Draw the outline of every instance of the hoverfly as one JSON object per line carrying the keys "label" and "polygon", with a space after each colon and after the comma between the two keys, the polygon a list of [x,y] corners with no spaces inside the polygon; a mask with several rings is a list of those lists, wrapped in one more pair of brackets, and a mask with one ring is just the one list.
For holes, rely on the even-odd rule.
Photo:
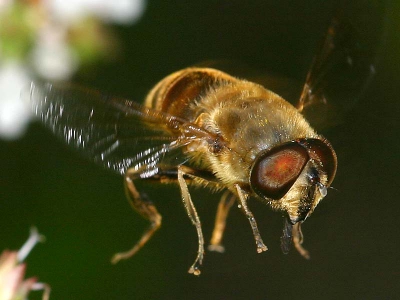
{"label": "hoverfly", "polygon": [[[95,91],[74,86],[33,83],[25,96],[30,99],[34,112],[53,133],[97,163],[122,175],[127,196],[133,208],[143,217],[149,221],[150,225],[136,244],[128,251],[115,254],[113,262],[131,257],[141,249],[161,225],[161,216],[155,205],[136,189],[135,181],[141,179],[163,183],[175,182],[179,185],[184,206],[191,221],[197,230],[198,242],[197,256],[188,272],[199,276],[204,253],[204,239],[200,220],[188,189],[188,185],[197,185],[223,191],[217,213],[210,249],[223,250],[221,242],[229,209],[236,200],[249,221],[258,253],[267,250],[247,201],[252,197],[257,198],[284,214],[285,222],[281,244],[282,251],[287,253],[292,244],[304,258],[308,258],[310,254],[302,246],[301,224],[310,216],[318,204],[325,196],[335,176],[337,164],[336,154],[330,143],[313,129],[306,119],[313,112],[326,112],[328,94],[337,83],[332,76],[340,72],[343,62],[348,69],[347,76],[372,74],[371,69],[353,46],[352,37],[341,33],[342,23],[334,18],[325,40],[310,69],[297,108],[272,91],[273,87],[264,87],[256,83],[234,77],[213,68],[188,68],[174,73],[161,80],[148,94],[143,106],[131,100],[107,96]],[[348,85],[347,97],[352,98],[351,89]],[[359,88],[366,80],[356,83]]]}

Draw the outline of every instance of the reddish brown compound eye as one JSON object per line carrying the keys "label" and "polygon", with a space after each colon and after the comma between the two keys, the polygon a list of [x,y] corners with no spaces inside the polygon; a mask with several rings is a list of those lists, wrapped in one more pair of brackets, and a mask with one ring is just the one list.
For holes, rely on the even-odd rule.
{"label": "reddish brown compound eye", "polygon": [[315,139],[305,139],[299,141],[303,146],[307,148],[311,159],[313,159],[320,162],[323,170],[326,174],[328,178],[327,186],[330,186],[335,176],[337,167],[337,159],[336,154],[329,142],[325,140]]}
{"label": "reddish brown compound eye", "polygon": [[275,200],[282,198],[286,194],[297,179],[309,159],[308,151],[301,145],[296,142],[289,142],[273,148],[261,154],[256,160],[252,168],[250,178],[250,183],[253,191],[263,198],[269,198]]}

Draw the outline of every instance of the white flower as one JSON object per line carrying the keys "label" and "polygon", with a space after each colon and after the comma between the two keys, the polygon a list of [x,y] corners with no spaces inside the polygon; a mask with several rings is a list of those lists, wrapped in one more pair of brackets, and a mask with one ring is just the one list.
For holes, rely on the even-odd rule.
{"label": "white flower", "polygon": [[131,24],[138,20],[142,15],[145,9],[146,4],[146,0],[117,0],[119,1],[108,0],[44,0],[44,3],[56,20],[62,22],[71,24],[76,22],[80,19],[84,18],[88,16],[94,15],[108,22],[114,22],[124,24]]}
{"label": "white flower", "polygon": [[0,65],[0,137],[7,139],[15,139],[21,136],[24,132],[32,115],[29,106],[20,99],[20,93],[22,88],[28,85],[30,81],[27,69],[15,62],[8,62]]}
{"label": "white flower", "polygon": [[89,0],[89,2],[92,2],[91,9],[97,16],[108,22],[113,22],[123,24],[131,24],[135,22],[143,15],[146,5],[145,0],[125,0],[113,1]]}
{"label": "white flower", "polygon": [[0,300],[11,300],[26,299],[26,297],[31,290],[44,290],[42,300],[49,300],[50,288],[47,284],[37,282],[36,278],[32,277],[24,280],[26,264],[22,263],[32,249],[39,241],[43,240],[44,237],[39,234],[36,228],[31,228],[30,235],[28,239],[18,252],[5,250],[0,254]]}
{"label": "white flower", "polygon": [[0,12],[8,8],[12,4],[13,0],[0,0]]}
{"label": "white flower", "polygon": [[60,81],[69,79],[77,69],[79,64],[77,56],[76,56],[68,45],[66,39],[66,33],[64,28],[59,26],[47,26],[41,29],[40,35],[36,42],[36,44],[31,54],[32,64],[36,72],[45,79],[52,81]]}

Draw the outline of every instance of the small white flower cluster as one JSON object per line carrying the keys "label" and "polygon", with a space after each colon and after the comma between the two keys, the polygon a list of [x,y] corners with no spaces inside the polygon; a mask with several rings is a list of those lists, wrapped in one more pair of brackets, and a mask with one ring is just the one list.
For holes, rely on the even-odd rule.
{"label": "small white flower cluster", "polygon": [[87,15],[94,15],[106,22],[110,22],[122,24],[131,24],[137,21],[143,13],[145,8],[145,0],[117,0],[119,1],[105,0],[44,0],[45,4],[50,10],[55,17],[65,23],[75,23]]}
{"label": "small white flower cluster", "polygon": [[103,55],[111,37],[102,32],[101,23],[115,23],[129,25],[137,21],[143,14],[146,4],[145,0],[45,0],[33,1],[11,0],[0,0],[0,138],[7,139],[15,139],[22,135],[30,119],[29,107],[19,99],[21,88],[28,85],[32,77],[39,77],[45,80],[54,81],[61,81],[68,80],[86,60],[90,60]]}
{"label": "small white flower cluster", "polygon": [[23,134],[31,117],[30,109],[20,98],[20,92],[21,88],[29,83],[28,69],[23,66],[24,65],[13,61],[0,64],[0,137],[7,139],[17,138]]}
{"label": "small white flower cluster", "polygon": [[43,290],[42,300],[49,300],[50,290],[50,286],[45,283],[38,282],[35,277],[25,279],[26,264],[23,262],[36,244],[44,240],[44,236],[40,235],[36,228],[32,227],[30,233],[30,235],[28,239],[18,252],[14,251],[4,250],[0,255],[0,300],[11,300],[26,299],[30,291],[37,290]]}

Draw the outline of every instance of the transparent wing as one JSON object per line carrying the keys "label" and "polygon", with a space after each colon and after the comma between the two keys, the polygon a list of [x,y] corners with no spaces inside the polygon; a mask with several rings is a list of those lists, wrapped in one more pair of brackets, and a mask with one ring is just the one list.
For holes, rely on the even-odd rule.
{"label": "transparent wing", "polygon": [[358,99],[362,96],[375,73],[375,65],[378,49],[381,43],[379,32],[380,21],[377,15],[373,23],[370,16],[363,22],[353,22],[349,16],[342,13],[336,15],[332,20],[324,40],[309,70],[299,101],[298,108],[313,125],[319,129],[339,123],[343,115],[354,106]]}
{"label": "transparent wing", "polygon": [[181,148],[197,137],[196,130],[206,136],[204,131],[175,117],[166,115],[142,106],[130,100],[108,96],[95,91],[71,85],[57,85],[32,83],[30,88],[22,92],[22,97],[30,101],[34,112],[47,127],[51,129],[56,136],[61,137],[67,144],[76,148],[90,159],[120,174],[124,174],[127,169],[132,167],[140,173],[142,177],[149,177],[156,173],[160,165],[176,166],[185,162],[186,158]]}

